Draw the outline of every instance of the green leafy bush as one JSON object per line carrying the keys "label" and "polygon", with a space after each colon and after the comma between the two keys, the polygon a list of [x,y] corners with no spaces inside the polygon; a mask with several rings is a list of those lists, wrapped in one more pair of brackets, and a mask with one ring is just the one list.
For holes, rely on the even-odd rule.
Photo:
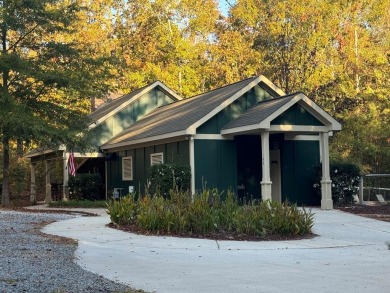
{"label": "green leafy bush", "polygon": [[222,194],[214,190],[205,190],[193,196],[187,192],[171,190],[169,198],[165,198],[161,196],[145,196],[135,200],[133,196],[128,196],[108,204],[108,211],[112,222],[121,225],[131,225],[147,232],[166,234],[194,235],[207,235],[219,233],[223,234],[242,235],[265,237],[272,235],[286,236],[291,235],[303,235],[310,234],[313,223],[313,215],[304,209],[300,209],[295,205],[266,201],[262,202],[254,201],[246,205],[239,205],[236,196],[230,191],[222,202]]}
{"label": "green leafy bush", "polygon": [[93,174],[76,174],[76,176],[70,176],[69,181],[69,188],[71,199],[76,199],[95,200],[100,199],[101,195],[102,185],[102,181],[101,177],[99,173]]}
{"label": "green leafy bush", "polygon": [[[332,197],[335,203],[338,204],[353,203],[353,195],[357,194],[359,187],[359,183],[361,176],[360,168],[356,165],[351,163],[336,162],[338,163],[330,163],[330,175],[332,182]],[[321,184],[322,170],[321,165],[316,167],[315,176],[315,182],[314,186],[317,190],[320,195],[321,191]]]}
{"label": "green leafy bush", "polygon": [[117,200],[113,200],[107,203],[108,213],[112,222],[121,225],[128,225],[134,222],[135,218],[137,214],[137,209],[138,209],[134,194],[132,194],[124,197],[121,197]]}
{"label": "green leafy bush", "polygon": [[165,197],[169,197],[169,191],[172,189],[185,190],[189,190],[190,186],[191,177],[191,173],[190,166],[186,165],[168,164],[159,164],[151,167],[149,173],[149,180],[150,184],[148,187],[148,194],[159,194]]}

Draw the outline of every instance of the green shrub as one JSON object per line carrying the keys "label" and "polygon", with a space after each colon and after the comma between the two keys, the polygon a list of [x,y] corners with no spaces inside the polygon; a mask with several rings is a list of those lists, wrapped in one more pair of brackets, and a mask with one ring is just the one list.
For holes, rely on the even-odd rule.
{"label": "green shrub", "polygon": [[[359,187],[359,183],[361,176],[360,168],[356,165],[351,163],[336,162],[338,163],[330,163],[330,175],[332,182],[332,197],[336,205],[338,204],[353,203],[353,195],[357,194]],[[321,193],[321,184],[322,170],[321,165],[316,167],[315,174],[315,182],[314,186],[319,194]]]}
{"label": "green shrub", "polygon": [[135,218],[137,214],[137,204],[134,194],[123,197],[121,197],[117,200],[112,200],[107,203],[107,212],[110,216],[110,220],[114,223],[120,225],[128,225],[134,222]]}
{"label": "green shrub", "polygon": [[148,188],[148,193],[153,195],[158,193],[164,197],[169,197],[169,191],[172,189],[185,190],[189,190],[190,186],[191,177],[191,173],[190,166],[186,165],[168,164],[159,164],[151,167],[149,173],[149,177],[150,185]]}
{"label": "green shrub", "polygon": [[95,200],[100,199],[101,195],[102,181],[101,177],[99,173],[93,174],[76,174],[76,176],[70,176],[69,181],[69,188],[71,199],[76,199]]}
{"label": "green shrub", "polygon": [[238,204],[238,200],[232,192],[228,192],[224,202],[221,199],[222,194],[214,190],[205,190],[193,196],[187,192],[170,190],[170,198],[165,198],[161,196],[145,196],[136,200],[131,196],[124,197],[117,201],[113,201],[108,204],[108,211],[112,222],[121,225],[134,225],[144,231],[155,233],[170,233],[184,235],[208,235],[217,233],[263,237],[274,235],[284,236],[289,235],[305,235],[310,233],[313,225],[313,215],[304,209],[300,209],[295,205],[266,201],[262,202],[254,201],[242,206]]}

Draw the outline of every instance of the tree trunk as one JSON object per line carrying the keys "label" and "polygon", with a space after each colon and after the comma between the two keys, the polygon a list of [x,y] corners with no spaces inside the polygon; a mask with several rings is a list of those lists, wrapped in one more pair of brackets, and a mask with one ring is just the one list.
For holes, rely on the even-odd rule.
{"label": "tree trunk", "polygon": [[1,202],[3,206],[8,206],[10,205],[9,184],[9,169],[10,165],[9,144],[9,139],[7,134],[4,132],[6,132],[3,128],[3,137],[2,141],[3,151],[3,171],[2,192],[2,202]]}

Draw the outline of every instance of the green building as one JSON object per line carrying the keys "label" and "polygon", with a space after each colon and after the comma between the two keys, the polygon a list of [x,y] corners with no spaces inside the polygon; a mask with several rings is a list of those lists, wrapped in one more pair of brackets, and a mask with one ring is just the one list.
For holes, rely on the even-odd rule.
{"label": "green building", "polygon": [[[96,153],[96,157],[101,157],[101,168],[104,172],[105,191],[106,197],[111,197],[114,190],[143,192],[151,165],[162,163],[177,163],[190,165],[192,174],[191,191],[194,193],[205,185],[210,188],[216,187],[220,190],[232,189],[241,198],[255,198],[282,201],[287,199],[300,205],[320,205],[324,210],[333,208],[329,170],[329,151],[328,140],[333,131],[341,131],[341,125],[303,93],[286,94],[263,76],[256,76],[183,100],[162,84],[154,84],[129,94],[132,98],[114,100],[91,114],[92,126],[97,131],[96,143],[100,151]],[[313,173],[315,166],[322,163],[321,197],[317,194],[313,187]],[[89,157],[90,165],[96,164],[98,159]],[[64,149],[64,169],[67,155]]]}

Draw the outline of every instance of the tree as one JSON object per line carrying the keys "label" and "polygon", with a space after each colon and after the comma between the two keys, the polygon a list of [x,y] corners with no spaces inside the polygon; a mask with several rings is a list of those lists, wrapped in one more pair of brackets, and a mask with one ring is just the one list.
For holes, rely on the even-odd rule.
{"label": "tree", "polygon": [[202,77],[200,73],[204,64],[210,37],[214,29],[215,23],[219,15],[216,2],[212,0],[188,0],[178,1],[168,0],[146,1],[134,0],[136,1],[117,1],[115,7],[116,16],[114,33],[117,39],[115,53],[123,62],[120,81],[123,91],[129,91],[159,79],[185,97],[199,93],[202,89]]}
{"label": "tree", "polygon": [[[354,161],[367,171],[385,170],[390,161],[389,146],[389,109],[390,101],[388,93],[390,89],[389,79],[390,71],[390,35],[388,31],[390,2],[382,0],[355,1],[301,0],[293,1],[265,0],[237,0],[235,5],[230,9],[230,15],[227,19],[227,25],[230,29],[239,33],[242,42],[247,41],[246,46],[252,44],[246,51],[251,55],[254,49],[259,55],[257,71],[267,76],[288,93],[299,91],[303,91],[344,125],[344,130],[336,135],[331,144],[333,158]],[[245,68],[245,64],[240,67]]]}
{"label": "tree", "polygon": [[61,144],[70,146],[81,145],[85,142],[86,135],[79,135],[85,131],[87,122],[84,116],[87,105],[86,101],[87,95],[91,88],[85,81],[92,77],[89,69],[97,65],[96,59],[83,56],[79,47],[76,46],[72,37],[72,24],[81,8],[78,1],[58,0],[2,0],[0,4],[1,9],[0,16],[1,41],[0,64],[1,85],[0,90],[0,132],[3,155],[3,178],[2,205],[8,205],[10,201],[9,194],[10,142],[15,141],[29,143],[45,148],[54,148]]}

